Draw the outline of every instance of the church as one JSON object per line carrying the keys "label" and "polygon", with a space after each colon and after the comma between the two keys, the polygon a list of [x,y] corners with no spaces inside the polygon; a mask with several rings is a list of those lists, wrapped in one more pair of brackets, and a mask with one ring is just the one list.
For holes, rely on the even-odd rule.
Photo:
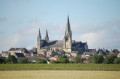
{"label": "church", "polygon": [[63,38],[63,40],[50,40],[48,35],[48,31],[46,30],[45,40],[44,38],[43,40],[40,32],[40,28],[39,31],[39,33],[37,39],[37,52],[38,54],[42,54],[46,56],[46,57],[50,57],[58,55],[60,55],[64,54],[68,56],[74,57],[78,56],[78,55],[83,53],[84,52],[88,50],[88,47],[87,42],[83,43],[84,42],[72,40],[72,31],[70,25],[69,17],[68,15],[67,20],[65,34]]}

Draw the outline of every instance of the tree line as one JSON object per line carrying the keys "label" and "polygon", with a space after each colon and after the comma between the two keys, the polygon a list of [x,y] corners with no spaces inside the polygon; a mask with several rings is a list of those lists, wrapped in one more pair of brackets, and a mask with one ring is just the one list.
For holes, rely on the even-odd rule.
{"label": "tree line", "polygon": [[[58,60],[54,61],[56,60],[51,60],[50,62],[51,64],[64,63],[83,63],[84,60],[87,60],[91,62],[91,63],[100,64],[120,64],[120,58],[118,58],[114,55],[110,55],[105,58],[103,56],[99,55],[94,55],[94,56],[87,59],[85,59],[80,57],[76,57],[72,60],[74,61],[69,61],[68,57],[65,55],[61,55],[63,56],[60,56]],[[12,64],[17,64],[15,63],[22,64],[33,63],[33,62],[30,61],[26,58],[19,58],[21,59],[14,58],[16,57],[11,55],[7,58],[1,57],[0,59],[0,63],[3,64],[7,64],[5,63]],[[47,63],[47,61],[42,59],[36,59],[36,62],[35,63],[38,64],[43,64]]]}

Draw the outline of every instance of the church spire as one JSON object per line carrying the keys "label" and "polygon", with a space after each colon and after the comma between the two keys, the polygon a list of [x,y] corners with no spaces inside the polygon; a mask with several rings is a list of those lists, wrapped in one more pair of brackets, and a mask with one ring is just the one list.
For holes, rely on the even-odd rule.
{"label": "church spire", "polygon": [[71,38],[72,36],[70,25],[69,19],[69,15],[68,14],[67,21],[66,28],[65,35],[69,35]]}
{"label": "church spire", "polygon": [[46,33],[45,40],[48,41],[49,41],[48,32],[46,28]]}
{"label": "church spire", "polygon": [[41,36],[40,29],[39,27],[39,31],[38,38],[42,39],[41,38]]}
{"label": "church spire", "polygon": [[66,28],[65,35],[63,41],[63,50],[67,52],[71,52],[72,50],[72,32],[70,26],[69,17],[68,15],[67,20]]}

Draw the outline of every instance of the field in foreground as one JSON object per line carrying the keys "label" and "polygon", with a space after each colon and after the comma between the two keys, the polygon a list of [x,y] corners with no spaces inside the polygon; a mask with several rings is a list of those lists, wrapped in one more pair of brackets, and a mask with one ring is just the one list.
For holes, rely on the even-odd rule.
{"label": "field in foreground", "polygon": [[0,64],[0,70],[4,71],[5,70],[83,70],[92,71],[90,70],[95,71],[120,71],[120,64]]}
{"label": "field in foreground", "polygon": [[72,71],[64,70],[37,70],[39,71],[35,70],[31,70],[33,71],[0,71],[0,79],[120,79],[120,75],[119,77],[120,71],[80,71],[70,70]]}

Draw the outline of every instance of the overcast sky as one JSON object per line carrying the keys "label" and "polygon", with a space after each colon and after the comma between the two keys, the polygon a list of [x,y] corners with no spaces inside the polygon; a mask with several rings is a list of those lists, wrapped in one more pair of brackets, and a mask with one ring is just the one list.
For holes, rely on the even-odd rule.
{"label": "overcast sky", "polygon": [[95,49],[102,48],[112,49],[116,48],[120,50],[120,0],[0,0],[0,52],[9,50],[12,47],[24,47],[30,49],[35,46],[36,48],[37,42],[38,29],[40,28],[42,36],[44,40],[46,28],[48,31],[50,41],[51,40],[63,40],[67,19],[68,13],[69,17],[72,31],[72,39],[78,41],[87,42],[89,48],[97,48]]}

